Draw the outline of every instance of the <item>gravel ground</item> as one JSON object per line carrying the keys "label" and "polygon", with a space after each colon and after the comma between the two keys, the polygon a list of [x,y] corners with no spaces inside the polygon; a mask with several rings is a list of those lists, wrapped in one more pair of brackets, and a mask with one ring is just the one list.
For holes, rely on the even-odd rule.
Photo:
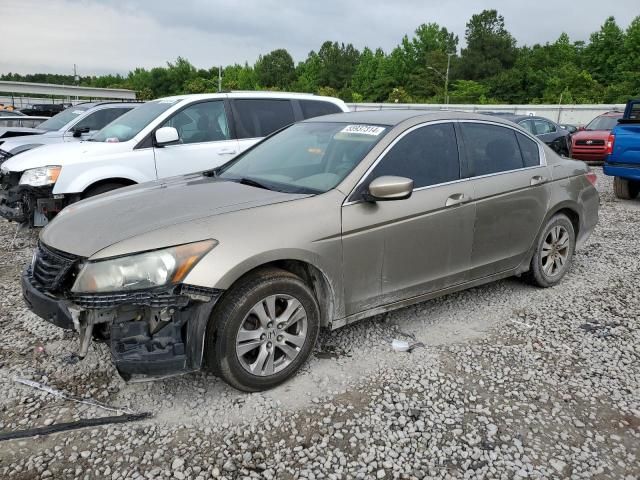
{"label": "gravel ground", "polygon": [[[632,480],[640,478],[640,255],[640,203],[614,200],[610,178],[598,175],[602,198],[601,221],[587,246],[576,254],[573,268],[560,285],[543,291],[510,279],[404,309],[324,335],[312,359],[293,380],[267,393],[246,394],[237,392],[209,374],[201,373],[150,383],[125,384],[111,367],[107,347],[95,344],[86,360],[70,365],[66,356],[76,346],[74,335],[45,324],[25,309],[19,292],[18,273],[30,257],[35,238],[22,233],[13,247],[14,226],[0,222],[0,433],[115,414],[97,407],[61,399],[15,382],[15,378],[30,379],[87,398],[139,412],[152,412],[153,418],[144,421],[63,432],[39,437],[6,441],[0,444],[0,478],[166,478],[189,479],[222,478],[311,479],[390,478],[604,478]],[[390,347],[391,340],[412,337],[426,344],[410,353],[396,353]]]}

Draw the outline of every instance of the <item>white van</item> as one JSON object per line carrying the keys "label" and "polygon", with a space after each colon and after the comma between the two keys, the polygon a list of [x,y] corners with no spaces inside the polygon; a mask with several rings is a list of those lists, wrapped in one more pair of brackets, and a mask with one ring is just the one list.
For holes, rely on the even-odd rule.
{"label": "white van", "polygon": [[293,122],[321,115],[349,111],[345,103],[338,99],[307,94],[260,92],[234,92],[230,93],[174,96],[148,102],[126,113],[102,129],[89,139],[79,143],[50,145],[25,152],[0,162],[0,214],[7,219],[36,226],[43,226],[65,206],[76,201],[125,186],[177,175],[204,170],[221,165],[269,134]]}

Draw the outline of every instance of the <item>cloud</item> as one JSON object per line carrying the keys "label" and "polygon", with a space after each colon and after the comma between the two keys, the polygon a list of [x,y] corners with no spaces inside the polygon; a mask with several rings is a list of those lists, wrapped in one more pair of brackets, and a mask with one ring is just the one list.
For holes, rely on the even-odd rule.
{"label": "cloud", "polygon": [[328,39],[353,44],[358,48],[379,46],[388,51],[401,41],[402,35],[410,35],[420,23],[436,22],[456,33],[463,42],[465,25],[471,15],[485,8],[496,8],[505,18],[507,27],[521,45],[554,41],[565,30],[573,40],[584,40],[603,23],[607,16],[614,15],[622,26],[627,26],[638,0],[619,0],[605,4],[600,0],[589,0],[562,5],[550,0],[532,2],[521,0],[472,0],[444,1],[406,0],[399,2],[364,0],[324,0],[320,2],[306,2],[287,0],[183,0],[179,2],[164,0],[2,0],[0,8],[4,36],[15,39],[9,46],[5,40],[0,63],[0,72],[71,72],[75,62],[81,74],[124,73],[136,67],[154,67],[182,56],[201,68],[234,63],[254,62],[258,55],[279,48],[287,48],[298,62]]}

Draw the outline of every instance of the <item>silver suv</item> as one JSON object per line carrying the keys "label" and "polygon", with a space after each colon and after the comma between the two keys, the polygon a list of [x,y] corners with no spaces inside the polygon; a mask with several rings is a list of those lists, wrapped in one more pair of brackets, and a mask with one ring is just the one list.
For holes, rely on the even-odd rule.
{"label": "silver suv", "polygon": [[273,387],[290,377],[309,357],[321,327],[334,329],[383,312],[520,273],[536,285],[547,288],[558,283],[569,268],[575,248],[583,243],[597,223],[599,200],[594,175],[583,163],[562,158],[520,127],[498,118],[470,114],[389,110],[328,115],[293,124],[216,169],[127,188],[78,203],[63,210],[41,234],[39,246],[21,281],[27,305],[46,321],[80,332],[80,357],[84,356],[93,337],[109,340],[114,363],[124,377],[194,371],[205,365],[238,389],[254,391]]}

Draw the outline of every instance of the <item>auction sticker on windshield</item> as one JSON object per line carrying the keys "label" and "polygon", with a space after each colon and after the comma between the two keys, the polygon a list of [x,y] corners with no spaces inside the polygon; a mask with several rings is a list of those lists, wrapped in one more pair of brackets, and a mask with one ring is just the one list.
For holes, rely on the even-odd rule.
{"label": "auction sticker on windshield", "polygon": [[342,129],[340,133],[355,134],[361,134],[366,135],[377,136],[381,134],[385,129],[384,127],[369,125],[349,125]]}

